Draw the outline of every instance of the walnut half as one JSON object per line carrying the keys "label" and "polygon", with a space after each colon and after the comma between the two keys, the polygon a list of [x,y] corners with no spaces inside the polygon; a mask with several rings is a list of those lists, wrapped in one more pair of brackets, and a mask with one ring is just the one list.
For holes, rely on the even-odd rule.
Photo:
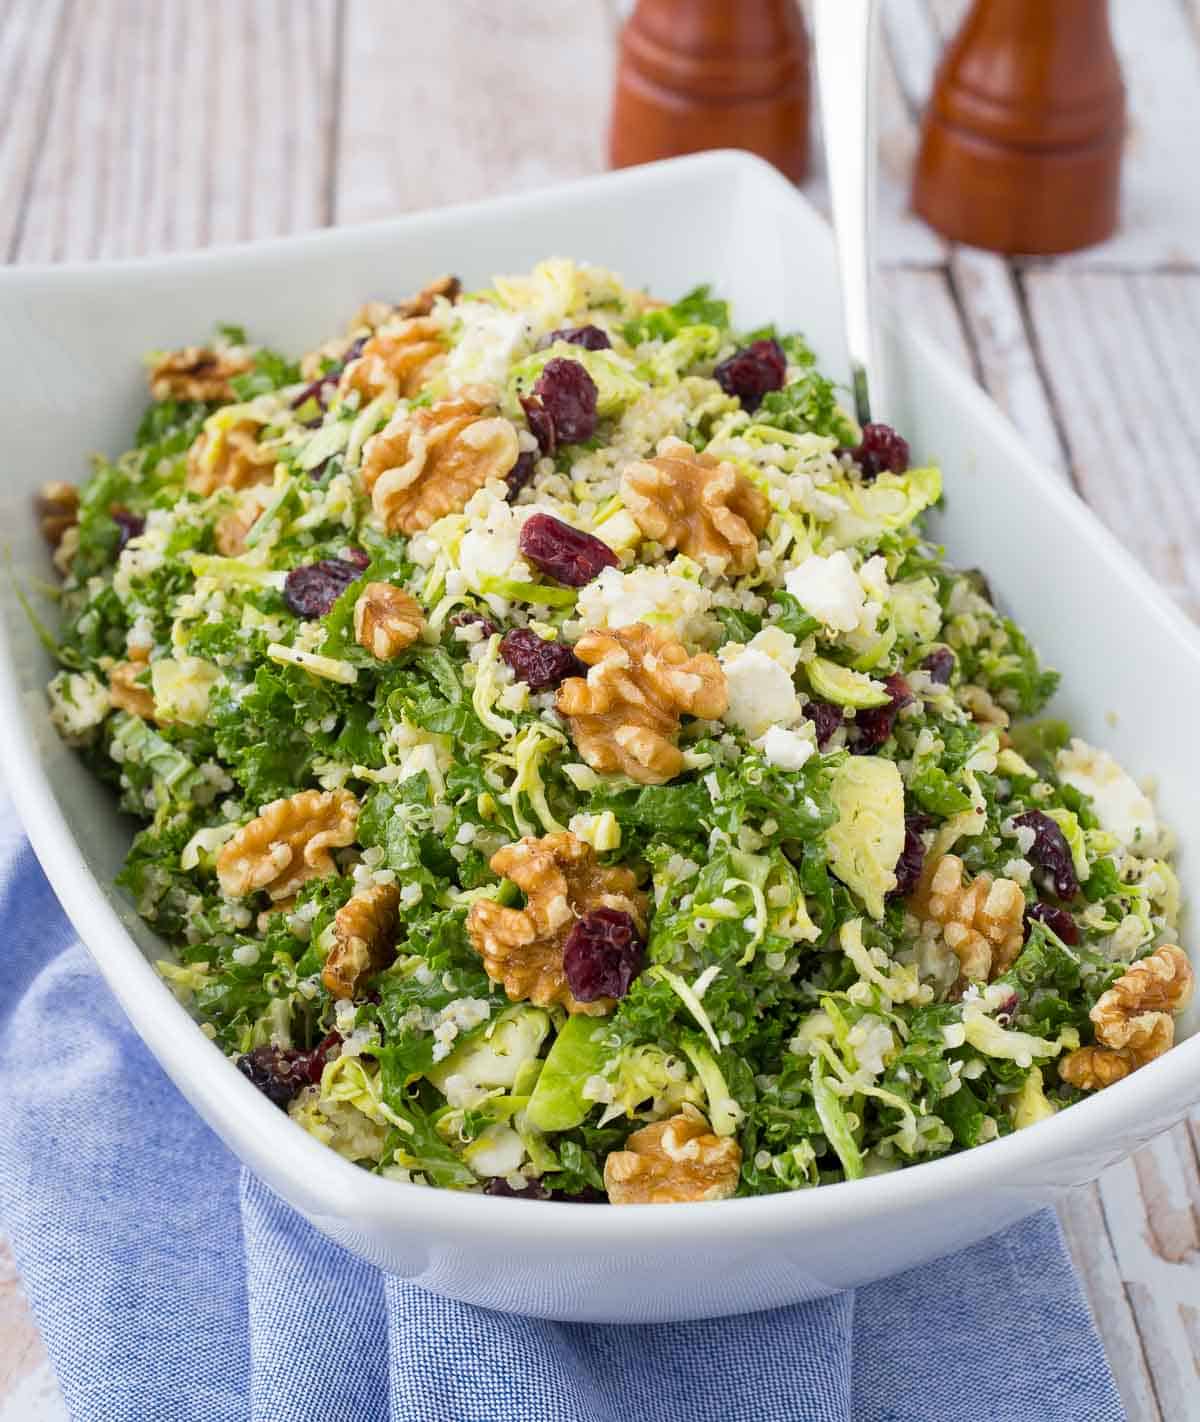
{"label": "walnut half", "polygon": [[568,719],[574,740],[585,761],[596,771],[619,771],[644,784],[662,784],[680,773],[685,763],[675,741],[682,712],[706,718],[720,717],[728,707],[728,688],[718,660],[706,653],[690,656],[681,643],[642,623],[622,628],[589,630],[574,647],[575,655],[591,668],[586,676],[564,679],[556,696],[556,709]]}
{"label": "walnut half", "polygon": [[986,982],[1006,971],[1019,955],[1024,941],[1025,896],[1017,882],[983,873],[967,883],[962,860],[949,853],[928,866],[910,902],[911,911],[922,921],[937,925],[946,944],[960,961],[961,969],[956,991],[960,994],[970,982]]}
{"label": "walnut half", "polygon": [[662,441],[657,458],[630,464],[621,477],[620,495],[642,532],[669,550],[677,550],[701,563],[715,557],[736,576],[750,572],[757,563],[758,539],[768,524],[770,509],[767,499],[735,465],[696,451],[684,441],[673,438]]}
{"label": "walnut half", "polygon": [[1096,1045],[1079,1048],[1059,1062],[1059,1075],[1070,1084],[1084,1090],[1097,1090],[1114,1083],[1167,1051],[1174,1043],[1174,1014],[1182,1011],[1191,996],[1195,976],[1186,954],[1176,945],[1166,944],[1133,964],[1097,1001],[1089,1015],[1095,1027]]}
{"label": "walnut half", "polygon": [[155,700],[152,690],[138,679],[146,669],[145,662],[132,660],[117,663],[111,667],[108,675],[111,704],[116,708],[148,721],[155,717]]}
{"label": "walnut half", "polygon": [[575,999],[566,982],[562,955],[567,935],[576,920],[595,908],[608,907],[629,913],[642,933],[645,927],[646,898],[637,890],[635,877],[628,868],[600,866],[592,847],[568,831],[539,838],[527,837],[498,851],[489,862],[493,872],[514,882],[526,896],[525,908],[511,908],[486,899],[473,904],[467,919],[467,933],[491,980],[502,983],[511,1001],[529,1000],[539,1006],[564,1005],[570,1013],[603,1015],[613,1010],[613,1000],[604,997],[584,1004]]}
{"label": "walnut half", "polygon": [[493,390],[475,386],[454,397],[414,411],[401,410],[365,444],[361,479],[376,514],[390,532],[417,533],[447,514],[461,511],[473,494],[491,479],[501,479],[511,470],[520,453],[515,425],[497,413]]}
{"label": "walnut half", "polygon": [[171,399],[182,401],[229,402],[236,398],[231,382],[233,377],[248,372],[254,363],[249,353],[236,349],[218,351],[210,348],[190,346],[165,355],[152,367],[149,377],[151,393],[156,402]]}
{"label": "walnut half", "polygon": [[334,946],[330,951],[322,971],[322,983],[336,999],[354,999],[367,979],[386,968],[395,957],[395,942],[400,900],[399,890],[392,884],[378,884],[353,895],[336,913],[333,923]]}
{"label": "walnut half", "polygon": [[416,396],[443,364],[447,346],[441,321],[427,316],[385,324],[368,338],[359,356],[347,365],[339,380],[339,393],[343,396],[358,390],[364,403],[383,394],[393,399]]}
{"label": "walnut half", "polygon": [[80,498],[78,487],[66,481],[54,480],[42,485],[34,502],[41,532],[47,543],[53,548],[58,548],[68,530],[78,524]]}
{"label": "walnut half", "polygon": [[222,893],[233,899],[264,889],[275,902],[289,897],[310,879],[330,875],[336,870],[329,850],[350,845],[355,838],[359,805],[354,796],[345,790],[321,791],[309,789],[266,805],[258,817],[241,827],[221,848],[215,864]]}
{"label": "walnut half", "polygon": [[737,1190],[741,1165],[741,1150],[735,1138],[713,1135],[704,1117],[693,1107],[685,1106],[682,1114],[644,1126],[629,1136],[623,1150],[611,1152],[605,1160],[604,1180],[610,1203],[615,1205],[672,1203],[727,1199]]}
{"label": "walnut half", "polygon": [[425,626],[424,614],[419,603],[406,592],[387,582],[369,582],[356,601],[354,609],[354,630],[356,641],[379,660],[388,660],[397,656],[420,638]]}
{"label": "walnut half", "polygon": [[[258,438],[264,426],[253,420],[241,420],[229,427],[210,421],[188,449],[186,483],[187,489],[206,497],[219,488],[239,489],[267,482],[273,478],[277,454],[260,446]],[[226,418],[218,414],[216,421]]]}

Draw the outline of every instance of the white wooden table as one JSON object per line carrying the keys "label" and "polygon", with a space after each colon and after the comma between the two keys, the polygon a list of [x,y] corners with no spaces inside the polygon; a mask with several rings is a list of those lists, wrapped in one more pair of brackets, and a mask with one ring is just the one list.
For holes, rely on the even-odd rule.
{"label": "white wooden table", "polygon": [[[442,0],[0,0],[0,83],[8,118],[0,128],[0,253],[11,262],[85,260],[188,248],[363,220],[564,179],[602,169],[614,40],[623,0]],[[1195,496],[1200,416],[1200,0],[1112,0],[1131,101],[1123,231],[1111,242],[1065,260],[1019,264],[943,242],[904,210],[919,116],[938,53],[965,0],[884,0],[888,46],[882,82],[883,243],[888,285],[901,310],[930,329],[1016,420],[1037,452],[1079,491],[1193,615],[1200,615],[1200,504]],[[1200,1113],[1066,1202],[1060,1213],[1132,1422],[1200,1420]],[[7,1256],[0,1259],[0,1422],[47,1422],[67,1416]],[[822,202],[820,172],[806,186]]]}

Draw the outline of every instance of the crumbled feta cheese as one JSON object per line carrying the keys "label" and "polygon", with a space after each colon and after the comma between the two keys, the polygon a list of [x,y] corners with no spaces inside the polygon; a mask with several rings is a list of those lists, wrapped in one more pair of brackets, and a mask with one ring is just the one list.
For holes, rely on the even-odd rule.
{"label": "crumbled feta cheese", "polygon": [[1115,835],[1124,844],[1144,851],[1156,846],[1160,831],[1154,808],[1149,798],[1108,752],[1097,749],[1076,737],[1069,746],[1058,753],[1056,764],[1060,779],[1091,798],[1096,815],[1103,828]]}
{"label": "crumbled feta cheese", "polygon": [[801,733],[775,724],[769,728],[762,742],[762,751],[768,763],[778,768],[791,771],[799,771],[815,751],[814,743]]}
{"label": "crumbled feta cheese", "polygon": [[108,687],[92,672],[64,672],[57,674],[49,684],[47,690],[51,705],[50,718],[66,739],[72,740],[86,735],[103,721],[111,706]]}
{"label": "crumbled feta cheese", "polygon": [[519,542],[522,528],[528,517],[539,510],[532,505],[513,508],[503,496],[503,486],[494,483],[477,492],[468,503],[464,511],[468,526],[460,541],[458,553],[459,568],[471,588],[480,592],[487,591],[488,579],[509,578],[518,581],[529,581],[532,571],[520,555]]}
{"label": "crumbled feta cheese", "polygon": [[796,671],[801,658],[801,652],[793,635],[775,626],[767,626],[753,636],[746,645],[751,650],[762,652],[780,665],[791,677]]}
{"label": "crumbled feta cheese", "polygon": [[812,615],[828,627],[838,631],[849,632],[858,628],[865,602],[863,586],[844,550],[839,550],[827,557],[814,554],[785,574],[785,589]]}
{"label": "crumbled feta cheese", "polygon": [[801,718],[801,708],[791,676],[782,666],[763,651],[740,644],[728,643],[720,649],[719,656],[726,676],[729,704],[724,719],[742,730],[753,740],[765,735],[772,726],[789,725]]}

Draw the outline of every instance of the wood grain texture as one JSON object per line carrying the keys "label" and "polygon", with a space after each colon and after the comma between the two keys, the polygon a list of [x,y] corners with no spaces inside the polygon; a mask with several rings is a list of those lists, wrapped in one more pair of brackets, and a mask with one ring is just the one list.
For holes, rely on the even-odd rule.
{"label": "wood grain texture", "polygon": [[[1184,389],[1195,364],[1197,309],[1200,305],[1200,274],[1147,276],[1034,268],[1024,278],[1049,390],[1070,435],[1072,475],[1084,496],[1101,517],[1193,617],[1200,614],[1200,562],[1195,553],[1200,525],[1200,486],[1194,478],[1182,477],[1190,455],[1182,431],[1194,432],[1197,417]],[[1172,353],[1191,349],[1192,357],[1179,368]]]}
{"label": "wood grain texture", "polygon": [[0,86],[9,114],[22,113],[28,117],[25,122],[8,122],[0,126],[0,249],[8,260],[15,258],[27,216],[29,189],[39,151],[39,141],[50,104],[52,59],[69,13],[69,0],[8,0],[0,14]]}
{"label": "wood grain texture", "polygon": [[[629,0],[581,0],[555,7],[538,0],[451,0],[422,6],[377,0],[207,0],[201,7],[151,0],[0,0],[0,79],[13,120],[0,127],[0,249],[11,261],[55,261],[169,251],[393,214],[579,176],[602,167],[615,27]],[[880,242],[887,292],[903,318],[923,327],[990,391],[1048,465],[1064,474],[1192,614],[1200,613],[1200,485],[1186,476],[1189,451],[1200,446],[1194,391],[1200,324],[1200,0],[1111,0],[1134,113],[1126,162],[1125,228],[1113,242],[1051,265],[1016,266],[989,254],[948,246],[908,213],[908,176],[921,112],[941,46],[967,0],[884,0],[886,50],[879,88],[881,157]],[[1059,1213],[1131,1422],[1200,1420],[1200,1116],[1064,1201]],[[0,1262],[0,1422],[60,1422],[66,1414],[14,1283]],[[822,205],[826,196],[818,143],[807,193]]]}
{"label": "wood grain texture", "polygon": [[593,0],[564,5],[457,0],[453,4],[399,5],[354,3],[346,5],[341,81],[342,105],[338,139],[336,220],[367,220],[529,188],[594,172],[603,167],[615,38],[610,8]]}
{"label": "wood grain texture", "polygon": [[154,0],[97,0],[71,4],[50,68],[45,128],[39,132],[13,258],[24,262],[96,259],[182,249],[312,228],[329,221],[338,6],[323,0],[208,0],[202,7],[158,3]]}
{"label": "wood grain texture", "polygon": [[[1129,115],[1124,166],[1121,228],[1111,240],[1057,260],[1060,268],[1074,270],[1117,268],[1128,270],[1200,267],[1200,184],[1195,179],[1200,126],[1200,0],[1109,0],[1114,39],[1125,75]],[[954,32],[967,8],[968,0],[926,0],[941,43]],[[899,0],[903,4],[919,5],[922,0]]]}

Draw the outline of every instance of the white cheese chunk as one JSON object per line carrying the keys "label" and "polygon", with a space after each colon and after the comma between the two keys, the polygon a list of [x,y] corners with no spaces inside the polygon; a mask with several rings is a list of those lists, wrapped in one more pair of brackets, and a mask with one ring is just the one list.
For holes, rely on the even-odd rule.
{"label": "white cheese chunk", "polygon": [[815,747],[812,741],[798,732],[775,724],[768,730],[763,738],[761,748],[768,763],[780,769],[796,771],[801,769],[814,752]]}
{"label": "white cheese chunk", "polygon": [[1074,738],[1069,747],[1059,752],[1056,763],[1059,776],[1063,781],[1091,798],[1096,815],[1102,827],[1113,834],[1124,844],[1144,853],[1156,847],[1160,831],[1154,808],[1149,798],[1108,752],[1093,747],[1079,738]]}
{"label": "white cheese chunk", "polygon": [[724,719],[742,730],[753,741],[765,735],[772,726],[793,724],[800,716],[800,706],[792,679],[784,667],[761,650],[738,644],[727,644],[721,649],[720,656],[727,682],[729,704]]}
{"label": "white cheese chunk", "polygon": [[865,601],[862,583],[844,551],[839,550],[829,556],[811,555],[785,575],[785,588],[808,612],[828,628],[843,632],[855,631],[861,619]]}

